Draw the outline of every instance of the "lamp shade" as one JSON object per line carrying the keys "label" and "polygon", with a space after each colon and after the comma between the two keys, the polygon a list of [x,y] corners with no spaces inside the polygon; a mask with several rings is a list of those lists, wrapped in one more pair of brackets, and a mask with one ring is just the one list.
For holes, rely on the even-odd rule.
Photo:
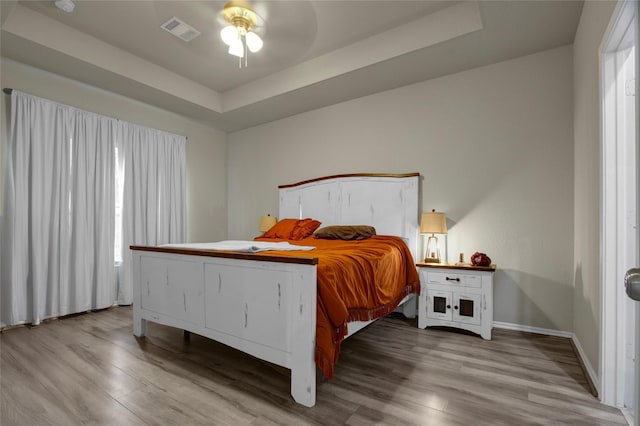
{"label": "lamp shade", "polygon": [[267,231],[276,224],[277,220],[277,218],[269,215],[265,216],[261,216],[260,220],[259,229],[260,232],[265,232]]}
{"label": "lamp shade", "polygon": [[446,216],[445,213],[440,212],[436,212],[435,209],[431,211],[433,212],[422,213],[421,218],[420,229],[420,233],[425,234],[447,234]]}
{"label": "lamp shade", "polygon": [[244,47],[243,43],[241,39],[236,39],[229,47],[228,53],[232,55],[236,56],[240,58],[244,57]]}
{"label": "lamp shade", "polygon": [[239,38],[238,35],[238,30],[235,26],[229,25],[225,27],[224,27],[221,32],[221,37],[224,43],[230,46]]}
{"label": "lamp shade", "polygon": [[253,53],[258,52],[263,47],[263,43],[262,39],[255,33],[253,32],[248,32],[246,35],[246,43],[249,50]]}

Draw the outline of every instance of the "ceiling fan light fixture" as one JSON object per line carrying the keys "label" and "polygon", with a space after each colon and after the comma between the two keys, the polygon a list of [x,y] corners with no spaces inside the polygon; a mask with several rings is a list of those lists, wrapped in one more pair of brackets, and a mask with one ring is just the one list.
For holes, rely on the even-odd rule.
{"label": "ceiling fan light fixture", "polygon": [[231,25],[229,25],[224,27],[221,31],[220,36],[224,43],[230,46],[237,40],[238,40],[238,33],[237,28]]}
{"label": "ceiling fan light fixture", "polygon": [[249,50],[253,53],[255,53],[261,50],[263,46],[263,42],[262,40],[257,34],[253,32],[249,32],[246,36],[246,43]]}
{"label": "ceiling fan light fixture", "polygon": [[[258,52],[263,46],[263,41],[259,35],[252,31],[258,24],[261,19],[256,13],[253,8],[248,2],[241,0],[232,0],[225,5],[222,11],[223,16],[228,25],[221,30],[220,35],[223,42],[229,46],[228,53],[239,58],[245,57],[244,66],[247,67],[247,51]],[[239,61],[239,67],[242,68],[242,61]]]}
{"label": "ceiling fan light fixture", "polygon": [[228,53],[234,56],[241,58],[245,57],[244,56],[244,46],[241,40],[237,38],[236,42],[233,43],[229,46]]}

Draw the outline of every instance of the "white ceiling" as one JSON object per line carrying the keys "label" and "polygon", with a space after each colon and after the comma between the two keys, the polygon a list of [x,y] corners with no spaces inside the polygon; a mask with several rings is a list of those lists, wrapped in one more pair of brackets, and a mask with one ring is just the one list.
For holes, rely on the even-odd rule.
{"label": "white ceiling", "polygon": [[[224,24],[219,17],[225,1],[121,1],[75,0],[75,11],[69,14],[56,8],[53,1],[1,0],[0,5],[2,28],[0,49],[3,56],[191,117],[226,131],[234,131],[328,105],[452,73],[572,43],[582,8],[582,1],[540,0],[485,1],[317,0],[257,0],[252,3],[265,22],[257,31],[264,39],[264,49],[248,56],[248,68],[238,69],[238,58],[228,55],[218,33]],[[174,15],[203,33],[191,42],[184,42],[159,27]]]}

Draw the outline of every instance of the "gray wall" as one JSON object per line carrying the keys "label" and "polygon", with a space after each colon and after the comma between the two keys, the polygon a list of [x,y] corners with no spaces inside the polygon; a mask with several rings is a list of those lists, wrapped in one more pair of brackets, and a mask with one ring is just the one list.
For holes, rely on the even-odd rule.
{"label": "gray wall", "polygon": [[[598,368],[599,328],[598,208],[599,132],[597,51],[615,3],[586,1],[574,48],[565,47],[389,91],[281,120],[229,135],[217,130],[156,108],[2,58],[0,80],[2,87],[10,87],[84,109],[187,136],[189,240],[198,241],[254,237],[259,216],[266,213],[277,214],[277,185],[335,173],[364,172],[421,172],[422,180],[422,208],[446,211],[449,221],[448,260],[456,260],[458,252],[486,251],[497,265],[495,321],[499,321],[576,332],[592,366]],[[7,96],[0,102],[2,126],[6,130]],[[4,131],[0,153],[5,154]]]}
{"label": "gray wall", "polygon": [[574,42],[574,121],[575,151],[574,158],[575,178],[574,225],[575,231],[574,254],[574,278],[575,282],[574,301],[573,329],[592,367],[599,375],[600,323],[600,260],[599,251],[601,242],[599,238],[600,202],[599,190],[600,186],[600,76],[599,49],[606,29],[617,2],[601,2],[589,1],[584,4],[581,18]]}
{"label": "gray wall", "polygon": [[[226,134],[222,132],[169,112],[102,90],[3,58],[0,67],[0,83],[3,88],[8,87],[68,105],[138,124],[186,136],[188,137],[186,152],[187,162],[187,205],[188,237],[190,241],[208,241],[225,239],[227,229],[226,186]],[[1,128],[7,130],[6,115],[9,111],[10,97],[2,95]],[[2,156],[6,153],[6,132],[2,131]]]}
{"label": "gray wall", "polygon": [[573,93],[572,46],[568,46],[380,93],[230,134],[228,138],[228,187],[229,239],[241,239],[255,237],[260,214],[278,214],[277,185],[338,173],[367,172],[419,172],[422,176],[422,209],[444,211],[449,221],[448,259],[454,262],[461,251],[468,258],[475,251],[485,251],[498,266],[495,278],[495,321],[566,331],[573,331],[573,184]]}

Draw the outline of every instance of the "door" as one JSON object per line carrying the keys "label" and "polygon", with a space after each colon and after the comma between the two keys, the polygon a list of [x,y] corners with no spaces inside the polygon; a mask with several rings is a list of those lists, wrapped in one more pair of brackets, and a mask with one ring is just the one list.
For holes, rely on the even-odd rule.
{"label": "door", "polygon": [[[640,233],[637,225],[633,230],[629,230],[631,247],[627,247],[625,253],[629,259],[637,267],[626,272],[624,281],[625,291],[636,311],[628,314],[627,319],[633,326],[626,328],[627,332],[635,334],[635,348],[630,348],[629,353],[633,355],[635,368],[633,372],[629,372],[625,380],[625,406],[632,410],[633,420],[629,423],[635,426],[640,426],[640,314],[640,264]],[[640,188],[640,131],[638,131],[638,123],[640,123],[640,100],[638,99],[637,72],[640,67],[640,54],[638,50],[640,35],[637,28],[639,13],[638,1],[635,3],[631,28],[633,44],[630,48],[630,75],[627,75],[627,86],[628,103],[626,107],[633,115],[635,127],[625,135],[630,140],[629,145],[635,150],[630,167],[635,173],[633,180],[635,185],[633,189],[635,198],[631,200],[634,210],[632,214],[636,224],[640,223],[640,200],[637,195]]]}
{"label": "door", "polygon": [[[633,44],[631,48],[631,74],[627,89],[627,95],[629,95],[629,105],[634,117],[634,133],[627,135],[631,140],[630,144],[635,149],[632,166],[635,173],[634,202],[635,213],[634,217],[636,224],[633,241],[633,246],[631,250],[635,266],[640,268],[640,228],[636,225],[640,224],[640,197],[638,193],[640,186],[640,100],[638,94],[638,72],[640,68],[640,33],[638,26],[640,15],[640,6],[636,0],[631,26],[633,34]],[[634,377],[629,379],[631,390],[625,395],[631,395],[632,401],[625,398],[625,405],[630,407],[633,412],[633,426],[640,426],[640,278],[632,289],[631,283],[625,286],[626,294],[634,301],[635,315],[628,319],[635,325],[627,328],[628,332],[635,332],[634,371]],[[635,270],[640,273],[640,269]]]}
{"label": "door", "polygon": [[638,104],[636,71],[638,67],[637,1],[621,1],[617,5],[603,41],[602,56],[603,133],[602,158],[601,226],[602,310],[601,356],[600,363],[601,398],[604,403],[620,407],[632,424],[638,424],[638,347],[639,343],[638,304],[628,298],[621,283],[628,268],[640,265],[638,226],[638,192],[640,188],[638,166]]}
{"label": "door", "polygon": [[[640,309],[638,309],[637,302],[640,302],[640,268],[629,269],[625,276],[624,283],[627,296],[636,303],[635,317],[631,319],[636,323],[636,336],[635,357],[636,360],[640,359],[640,326],[637,326],[640,322]],[[634,391],[635,395],[640,395],[640,368],[636,368],[634,381],[635,387]],[[634,405],[635,409],[633,425],[638,426],[640,425],[640,417],[639,415],[640,409],[637,398]]]}
{"label": "door", "polygon": [[[635,403],[634,424],[636,426],[640,426],[640,404],[638,396],[640,396],[640,367],[636,364],[635,379],[635,391],[636,399]],[[635,359],[640,361],[640,307],[636,302],[636,344]]]}

